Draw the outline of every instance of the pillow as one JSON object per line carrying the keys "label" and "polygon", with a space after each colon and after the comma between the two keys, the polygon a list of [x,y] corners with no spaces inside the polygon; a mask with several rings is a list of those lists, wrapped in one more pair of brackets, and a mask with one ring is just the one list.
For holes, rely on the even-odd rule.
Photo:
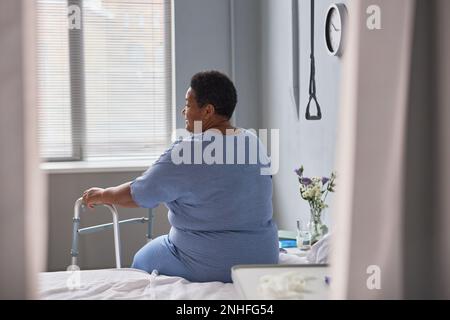
{"label": "pillow", "polygon": [[301,257],[294,254],[290,254],[282,253],[280,251],[279,258],[279,264],[309,264],[308,259],[307,261],[306,256],[301,256]]}
{"label": "pillow", "polygon": [[309,263],[314,264],[327,264],[329,259],[328,257],[329,255],[329,244],[330,234],[326,234],[323,238],[313,245],[309,253],[308,254],[306,259],[307,259]]}

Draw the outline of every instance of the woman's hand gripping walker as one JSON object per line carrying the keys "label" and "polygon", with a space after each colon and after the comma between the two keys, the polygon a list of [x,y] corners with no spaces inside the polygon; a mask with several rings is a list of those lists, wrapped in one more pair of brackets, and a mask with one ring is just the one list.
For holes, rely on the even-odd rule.
{"label": "woman's hand gripping walker", "polygon": [[79,235],[98,232],[113,228],[114,232],[114,241],[116,265],[117,270],[121,268],[121,258],[120,235],[120,231],[119,227],[121,224],[138,223],[148,223],[147,227],[147,241],[150,241],[152,236],[152,230],[153,214],[152,209],[149,208],[148,217],[135,218],[121,221],[119,221],[118,213],[116,207],[113,205],[107,204],[103,204],[103,206],[107,207],[112,214],[113,222],[79,229],[80,223],[80,214],[85,211],[86,207],[84,203],[83,198],[79,198],[75,203],[74,207],[73,226],[71,257],[71,266],[77,266],[78,250],[78,243]]}

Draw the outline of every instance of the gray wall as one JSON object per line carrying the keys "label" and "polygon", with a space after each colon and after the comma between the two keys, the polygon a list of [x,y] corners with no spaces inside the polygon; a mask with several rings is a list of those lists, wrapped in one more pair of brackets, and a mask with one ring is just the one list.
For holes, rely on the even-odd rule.
{"label": "gray wall", "polygon": [[[70,263],[70,255],[72,228],[72,220],[75,202],[84,190],[92,186],[103,187],[115,186],[131,180],[140,175],[140,172],[132,172],[128,173],[84,173],[62,174],[50,174],[48,179],[49,215],[48,271],[65,270]],[[87,269],[110,268],[115,266],[112,229],[100,233],[83,235],[80,237],[79,250],[79,265],[81,269]],[[139,224],[121,226],[122,265],[126,267],[130,266],[135,252],[146,243],[146,226]],[[81,227],[111,222],[111,215],[106,208],[100,207],[89,211],[81,215]],[[167,219],[167,210],[163,205],[154,210],[155,216],[153,231],[154,237],[168,232],[169,226]],[[118,208],[120,219],[127,219],[137,217],[146,217],[148,212],[146,209],[132,209]]]}
{"label": "gray wall", "polygon": [[260,0],[234,0],[234,60],[234,77],[235,85],[238,91],[238,102],[235,113],[236,125],[240,127],[258,129],[260,122],[260,114],[259,109],[261,101],[260,97],[261,61],[261,54],[260,50],[261,44],[261,29]]}
{"label": "gray wall", "polygon": [[174,39],[175,61],[174,65],[175,71],[176,115],[177,127],[184,127],[184,122],[181,112],[185,104],[185,95],[190,83],[191,76],[200,71],[213,69],[221,71],[231,76],[231,59],[230,54],[231,50],[230,39],[230,0],[174,0]]}
{"label": "gray wall", "polygon": [[[300,77],[300,120],[298,120],[295,106],[292,96],[292,65],[291,0],[261,0],[261,94],[260,127],[280,129],[280,169],[278,174],[274,176],[274,212],[279,228],[295,230],[295,220],[301,217],[307,218],[309,214],[305,201],[300,198],[298,181],[292,170],[303,164],[305,168],[305,175],[326,176],[334,169],[334,161],[339,95],[340,59],[328,55],[325,48],[323,31],[326,10],[332,1],[316,1],[316,13],[315,36],[317,95],[322,108],[323,120],[318,122],[304,120],[305,110],[308,101],[310,37],[310,1],[300,1]],[[325,221],[330,223],[329,214],[325,214]]]}
{"label": "gray wall", "polygon": [[[184,127],[184,122],[180,113],[191,76],[200,70],[219,69],[234,79],[239,94],[236,112],[236,126],[248,128],[280,128],[280,171],[274,178],[274,213],[279,227],[294,230],[297,217],[307,215],[307,208],[298,195],[298,183],[292,171],[302,163],[306,166],[307,174],[327,175],[333,167],[339,79],[339,60],[328,56],[324,48],[323,37],[321,33],[325,11],[331,1],[320,1],[317,5],[317,35],[316,39],[318,95],[324,111],[324,120],[320,122],[306,122],[303,117],[298,121],[291,94],[292,80],[291,63],[291,0],[235,0],[232,7],[231,0],[174,0],[174,60],[176,123],[178,127]],[[70,247],[71,217],[73,213],[73,203],[84,189],[93,186],[105,187],[119,184],[138,176],[139,172],[127,173],[51,174],[49,180],[49,198],[50,232],[48,270],[62,270],[67,267]],[[112,233],[88,235],[81,239],[80,254],[80,265],[83,269],[114,267],[112,239]],[[309,4],[301,0],[301,112],[304,116],[307,99],[309,72]],[[129,265],[135,251],[145,243],[145,229],[140,226],[123,227],[123,265]],[[167,210],[160,206],[154,231],[157,236],[168,232]],[[146,209],[120,210],[121,217],[131,217],[146,215]],[[86,223],[101,223],[110,217],[105,213],[86,216]]]}
{"label": "gray wall", "polygon": [[[260,56],[259,50],[260,30],[260,0],[174,0],[174,14],[175,28],[174,32],[175,64],[175,99],[177,127],[184,127],[184,122],[181,113],[185,100],[185,94],[189,85],[191,76],[200,71],[215,69],[223,72],[235,81],[238,92],[238,103],[235,114],[236,124],[241,127],[257,129],[259,124],[258,108],[259,104],[259,74]],[[230,14],[233,9],[234,16]]]}

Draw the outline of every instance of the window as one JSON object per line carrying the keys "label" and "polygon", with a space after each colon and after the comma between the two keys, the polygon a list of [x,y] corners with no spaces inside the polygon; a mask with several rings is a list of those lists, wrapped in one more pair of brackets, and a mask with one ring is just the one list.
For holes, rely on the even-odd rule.
{"label": "window", "polygon": [[[39,131],[42,158],[48,161],[145,159],[157,157],[169,145],[172,128],[170,0],[37,0],[37,52]],[[80,8],[81,25],[69,28],[71,13],[68,6]]]}

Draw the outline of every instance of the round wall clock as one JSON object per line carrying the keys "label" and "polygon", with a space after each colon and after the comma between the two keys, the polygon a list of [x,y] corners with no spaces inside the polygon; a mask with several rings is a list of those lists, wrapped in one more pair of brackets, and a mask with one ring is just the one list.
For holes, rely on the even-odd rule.
{"label": "round wall clock", "polygon": [[343,4],[332,4],[327,11],[325,22],[325,41],[327,50],[330,55],[335,56],[342,56],[344,37],[345,27],[347,12],[346,6]]}

